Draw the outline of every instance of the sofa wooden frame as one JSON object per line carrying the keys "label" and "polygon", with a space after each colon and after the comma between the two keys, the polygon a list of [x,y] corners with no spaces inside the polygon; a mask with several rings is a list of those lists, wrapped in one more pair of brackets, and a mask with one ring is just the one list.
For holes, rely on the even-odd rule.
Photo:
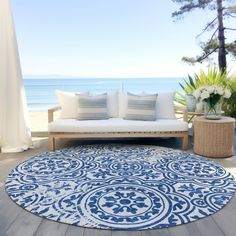
{"label": "sofa wooden frame", "polygon": [[[188,131],[169,131],[167,132],[108,132],[100,133],[102,132],[96,133],[97,132],[91,133],[92,132],[87,133],[75,132],[48,132],[48,149],[51,151],[55,151],[56,147],[56,139],[59,138],[132,138],[136,137],[140,138],[147,137],[177,137],[182,138],[182,149],[187,151],[188,147]],[[175,106],[175,110],[176,114],[182,114],[183,116],[183,120],[187,122],[188,118],[188,114],[186,109],[178,106]],[[61,108],[62,107],[58,106],[48,110],[48,121],[49,123],[54,121],[54,113],[60,110]]]}

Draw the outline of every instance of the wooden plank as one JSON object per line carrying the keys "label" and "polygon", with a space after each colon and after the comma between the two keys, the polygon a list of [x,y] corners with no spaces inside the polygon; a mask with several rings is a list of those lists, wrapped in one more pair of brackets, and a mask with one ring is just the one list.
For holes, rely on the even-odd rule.
{"label": "wooden plank", "polygon": [[110,236],[112,235],[111,230],[103,230],[97,229],[85,228],[84,235],[82,236]]}
{"label": "wooden plank", "polygon": [[43,219],[40,224],[34,236],[52,236],[52,234],[58,236],[65,236],[66,234],[67,228],[68,230],[68,226],[67,224],[57,223],[59,222],[54,222],[49,220]]}
{"label": "wooden plank", "polygon": [[141,236],[170,236],[170,233],[168,228],[163,228],[165,229],[148,230],[140,231],[141,232]]}
{"label": "wooden plank", "polygon": [[201,234],[201,235],[214,236],[224,236],[224,233],[222,231],[215,222],[211,216],[204,218],[195,222],[196,225],[198,229]]}
{"label": "wooden plank", "polygon": [[221,210],[215,214],[212,215],[212,219],[213,218],[215,222],[221,230],[222,231],[223,231],[225,235],[230,236],[235,236],[236,234],[236,210],[232,207],[230,203],[227,205]]}
{"label": "wooden plank", "polygon": [[197,236],[201,235],[200,232],[197,227],[195,223],[188,223],[190,224],[178,225],[180,226],[170,227],[169,230],[170,236]]}
{"label": "wooden plank", "polygon": [[15,220],[22,210],[22,208],[16,205],[9,197],[6,193],[4,189],[5,188],[1,188],[0,193],[0,231],[1,233],[5,233],[6,231]]}
{"label": "wooden plank", "polygon": [[[76,226],[69,225],[68,228],[67,233],[66,231],[66,236],[84,236],[84,234],[85,228]],[[96,234],[92,235],[95,236],[96,236]]]}
{"label": "wooden plank", "polygon": [[8,229],[4,235],[5,236],[33,236],[34,234],[37,230],[42,220],[42,218],[36,216],[24,210],[23,209],[14,222]]}
{"label": "wooden plank", "polygon": [[[236,192],[230,201],[227,205],[228,207],[229,205],[231,209],[232,208],[236,213]],[[224,211],[224,208],[223,209]]]}
{"label": "wooden plank", "polygon": [[111,235],[114,236],[141,236],[141,231],[112,231]]}

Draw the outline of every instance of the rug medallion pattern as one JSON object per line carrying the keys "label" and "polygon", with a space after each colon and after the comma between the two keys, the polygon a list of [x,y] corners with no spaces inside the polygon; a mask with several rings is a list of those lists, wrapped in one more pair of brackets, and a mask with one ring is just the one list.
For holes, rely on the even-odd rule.
{"label": "rug medallion pattern", "polygon": [[6,190],[12,200],[25,209],[39,216],[56,221],[87,227],[107,229],[138,230],[168,227],[191,222],[213,214],[222,208],[233,196],[236,186],[233,176],[219,165],[209,160],[186,152],[150,146],[120,145],[86,145],[74,148],[64,149],[59,151],[40,154],[18,165],[9,175],[6,181]]}

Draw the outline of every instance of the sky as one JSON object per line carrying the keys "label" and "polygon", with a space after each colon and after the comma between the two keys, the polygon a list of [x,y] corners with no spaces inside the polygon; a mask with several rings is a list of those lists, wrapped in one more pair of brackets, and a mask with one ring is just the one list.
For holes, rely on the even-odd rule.
{"label": "sky", "polygon": [[[214,18],[214,13],[207,11],[195,11],[185,16],[183,20],[175,21],[171,16],[172,12],[178,9],[179,5],[168,0],[54,0],[12,0],[12,6],[23,75],[27,77],[75,77],[101,78],[171,77],[179,77],[199,71],[205,65],[190,66],[180,60],[184,56],[194,56],[201,53],[198,45],[199,39],[195,38],[202,30],[207,22]],[[236,39],[236,31],[226,36]]]}

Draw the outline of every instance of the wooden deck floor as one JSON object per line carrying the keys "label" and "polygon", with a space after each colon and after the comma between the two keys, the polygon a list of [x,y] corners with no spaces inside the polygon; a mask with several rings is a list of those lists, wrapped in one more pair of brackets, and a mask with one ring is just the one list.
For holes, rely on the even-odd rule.
{"label": "wooden deck floor", "polygon": [[[58,223],[38,217],[24,210],[12,201],[5,192],[4,186],[4,182],[7,175],[17,164],[41,152],[47,151],[47,139],[41,141],[41,147],[26,151],[22,153],[14,154],[0,154],[0,236],[155,236],[163,235],[168,236],[219,236],[236,236],[236,194],[232,199],[224,208],[217,213],[206,218],[187,224],[166,229],[156,230],[134,231],[121,231],[97,230],[67,225],[67,224]],[[159,140],[151,139],[146,140],[140,139],[127,142],[129,143],[147,144],[163,146],[177,147],[180,144],[174,139]],[[236,176],[236,156],[225,159],[213,159],[219,163]],[[74,144],[75,142],[63,144],[64,146]],[[236,148],[236,136],[235,138],[235,150]]]}

